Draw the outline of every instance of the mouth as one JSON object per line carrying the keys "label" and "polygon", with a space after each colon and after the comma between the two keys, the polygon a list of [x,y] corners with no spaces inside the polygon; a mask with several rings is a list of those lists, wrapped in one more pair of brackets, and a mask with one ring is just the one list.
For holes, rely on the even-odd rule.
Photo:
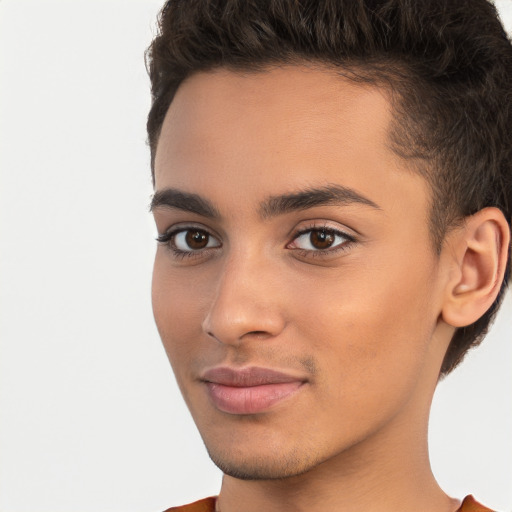
{"label": "mouth", "polygon": [[240,415],[254,414],[263,412],[280,402],[294,395],[305,383],[307,379],[267,368],[253,367],[238,369],[226,367],[217,367],[204,372],[201,378],[205,385],[210,399],[216,408],[225,413]]}

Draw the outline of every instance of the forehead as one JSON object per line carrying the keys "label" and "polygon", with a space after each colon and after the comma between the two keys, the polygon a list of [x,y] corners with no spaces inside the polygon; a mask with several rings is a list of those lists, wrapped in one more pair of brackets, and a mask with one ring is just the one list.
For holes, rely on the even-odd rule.
{"label": "forehead", "polygon": [[156,189],[172,187],[222,200],[228,194],[235,194],[240,200],[240,207],[265,196],[292,192],[296,189],[335,183],[362,192],[377,203],[380,197],[391,201],[405,194],[427,194],[424,180],[408,168],[407,164],[392,151],[389,139],[390,126],[393,120],[391,105],[387,91],[383,88],[357,84],[327,68],[299,66],[288,66],[260,72],[241,73],[223,69],[193,75],[180,86],[164,120],[155,158]]}

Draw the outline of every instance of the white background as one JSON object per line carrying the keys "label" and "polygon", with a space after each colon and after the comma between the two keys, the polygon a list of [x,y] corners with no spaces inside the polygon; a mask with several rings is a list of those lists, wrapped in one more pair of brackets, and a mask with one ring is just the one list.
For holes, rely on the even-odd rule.
{"label": "white background", "polygon": [[[143,52],[154,33],[155,16],[164,0],[1,0],[0,5],[0,250],[1,254],[0,313],[0,512],[154,512],[218,492],[221,475],[209,460],[180,397],[155,328],[150,307],[150,278],[155,232],[147,209],[152,191],[144,121],[149,107],[149,86],[143,63]],[[459,497],[471,492],[488,505],[505,512],[512,512],[512,304],[509,296],[493,332],[456,373],[440,384],[432,413],[431,448],[434,471],[445,490]],[[512,0],[499,1],[504,21],[512,28]]]}

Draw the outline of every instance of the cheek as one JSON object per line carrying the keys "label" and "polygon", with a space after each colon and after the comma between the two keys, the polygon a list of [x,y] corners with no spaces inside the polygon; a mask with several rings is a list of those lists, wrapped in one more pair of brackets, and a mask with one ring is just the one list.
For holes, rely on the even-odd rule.
{"label": "cheek", "polygon": [[166,260],[164,251],[158,250],[155,260],[152,284],[152,298],[153,312],[158,330],[168,356],[173,367],[183,366],[175,364],[189,358],[193,340],[199,339],[202,334],[202,314],[206,291],[196,272],[177,272]]}
{"label": "cheek", "polygon": [[[355,394],[372,386],[377,394],[393,383],[405,386],[413,379],[424,362],[426,350],[435,325],[436,314],[432,305],[429,274],[425,267],[411,265],[407,267],[406,262],[398,262],[385,266],[377,263],[373,265],[353,265],[320,284],[318,280],[302,283],[302,294],[296,294],[296,304],[298,331],[311,341],[311,348],[326,362],[331,385],[343,384],[343,389],[350,388]],[[334,392],[339,393],[339,387]]]}

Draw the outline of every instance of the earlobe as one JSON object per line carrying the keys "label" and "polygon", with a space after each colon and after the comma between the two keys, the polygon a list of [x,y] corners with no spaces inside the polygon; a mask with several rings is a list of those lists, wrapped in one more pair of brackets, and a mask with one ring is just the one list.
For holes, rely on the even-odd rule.
{"label": "earlobe", "polygon": [[450,235],[449,245],[454,257],[451,262],[452,268],[450,273],[452,277],[447,284],[445,300],[442,312],[443,321],[454,327],[461,327],[469,325],[478,320],[490,307],[498,295],[504,276],[510,242],[510,230],[506,219],[501,211],[496,208],[486,208],[467,218],[464,227]]}

